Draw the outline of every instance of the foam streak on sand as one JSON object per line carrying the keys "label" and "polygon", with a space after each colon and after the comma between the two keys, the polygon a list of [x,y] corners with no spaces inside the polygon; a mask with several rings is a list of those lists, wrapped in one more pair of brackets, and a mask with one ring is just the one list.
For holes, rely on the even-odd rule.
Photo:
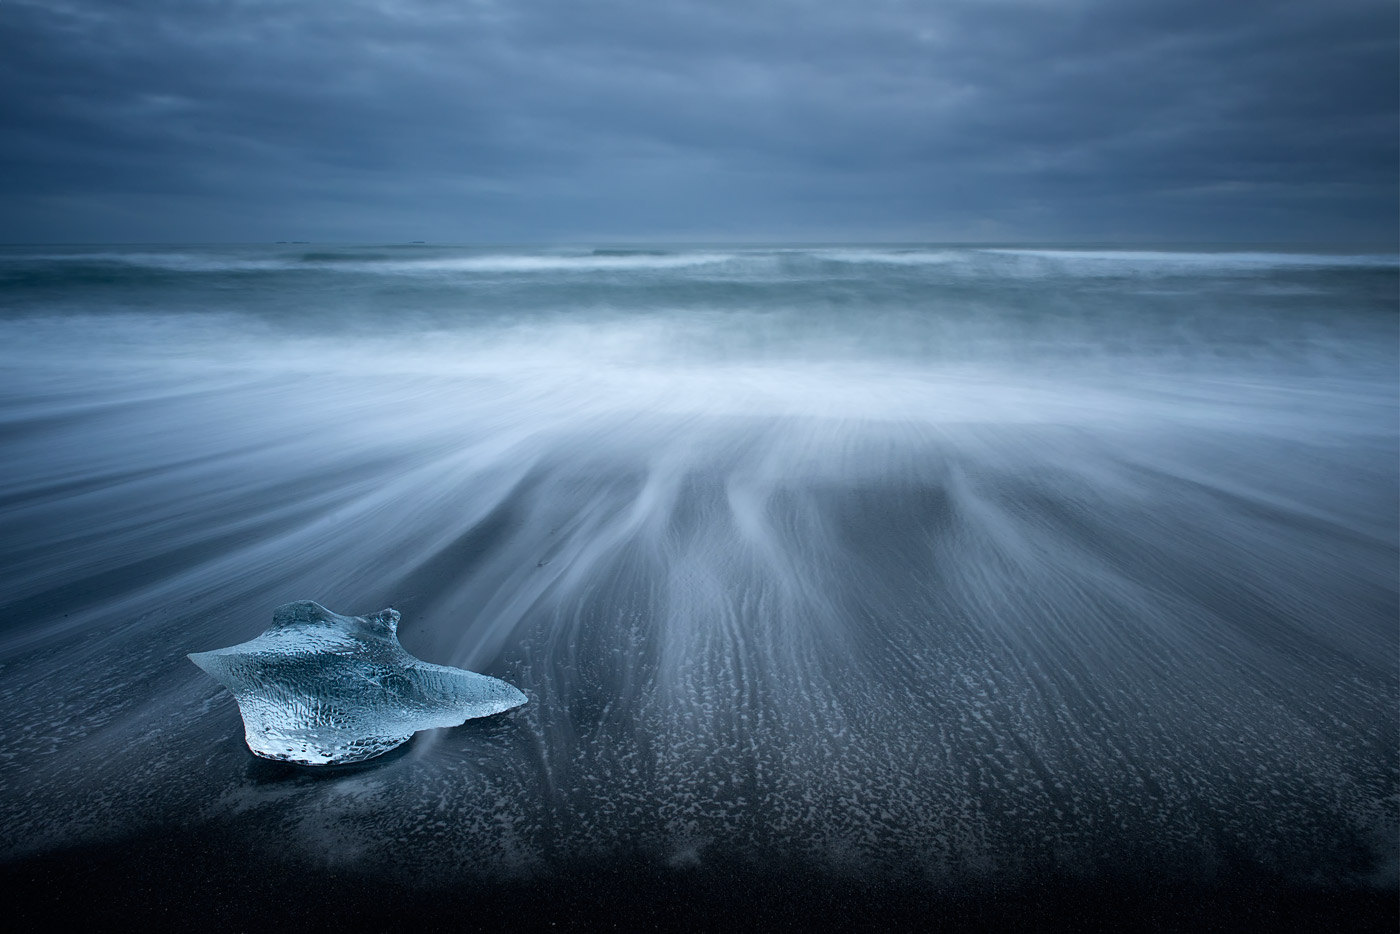
{"label": "foam streak on sand", "polygon": [[[347,249],[336,308],[311,303],[319,280],[257,279],[233,308],[207,268],[149,281],[58,285],[42,259],[21,263],[1,327],[0,542],[5,624],[0,633],[0,820],[10,857],[142,829],[163,814],[240,818],[239,832],[280,855],[432,879],[556,869],[575,860],[641,855],[663,866],[767,858],[938,886],[974,879],[1138,871],[1190,879],[1241,866],[1318,880],[1384,879],[1397,824],[1395,267],[1273,263],[1253,275],[1179,270],[1162,294],[1140,295],[1130,262],[1121,283],[975,250],[882,270],[792,248],[731,266],[599,267],[571,293],[546,263],[514,286],[486,276],[450,290],[384,292]],[[250,765],[229,696],[182,660],[185,651],[253,637],[275,604],[306,597],[358,614],[390,603],[404,612],[403,646],[414,655],[508,679],[532,701],[506,717],[424,735],[376,767],[333,782],[265,782]]]}

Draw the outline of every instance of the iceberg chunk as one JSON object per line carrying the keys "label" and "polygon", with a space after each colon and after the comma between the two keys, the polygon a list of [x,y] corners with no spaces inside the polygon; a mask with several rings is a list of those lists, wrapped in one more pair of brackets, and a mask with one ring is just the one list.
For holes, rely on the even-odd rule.
{"label": "iceberg chunk", "polygon": [[311,601],[299,601],[276,608],[272,627],[251,641],[226,648],[191,654],[187,657],[233,692],[244,722],[247,745],[258,756],[309,765],[354,763],[378,756],[407,741],[416,730],[459,725],[469,719],[499,713],[526,703],[525,694],[504,681],[477,673],[421,661],[404,651],[397,638],[398,611],[389,608],[363,618],[338,615]]}

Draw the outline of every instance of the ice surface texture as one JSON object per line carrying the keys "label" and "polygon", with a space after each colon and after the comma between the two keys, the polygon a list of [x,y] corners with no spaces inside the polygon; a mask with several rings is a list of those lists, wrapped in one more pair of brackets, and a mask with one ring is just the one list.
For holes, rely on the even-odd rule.
{"label": "ice surface texture", "polygon": [[364,617],[341,616],[311,601],[297,601],[276,608],[271,627],[251,641],[226,648],[190,654],[188,658],[232,691],[241,710],[248,747],[258,756],[310,765],[353,763],[378,756],[407,741],[416,730],[457,725],[469,719],[499,713],[526,703],[526,696],[504,680],[422,661],[405,652],[397,638],[398,611],[389,608]]}

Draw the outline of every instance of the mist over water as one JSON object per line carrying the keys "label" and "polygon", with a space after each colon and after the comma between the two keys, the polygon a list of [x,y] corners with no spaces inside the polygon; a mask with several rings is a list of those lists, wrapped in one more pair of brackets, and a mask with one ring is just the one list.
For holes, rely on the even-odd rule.
{"label": "mist over water", "polygon": [[[235,248],[4,248],[0,254],[0,818],[9,859],[137,832],[160,823],[228,822],[279,859],[434,883],[528,875],[634,857],[683,872],[718,863],[785,865],[932,886],[1126,874],[1201,881],[1244,869],[1322,885],[1395,885],[1398,771],[1397,257],[1380,251],[855,246],[534,250],[292,246]],[[299,598],[355,615],[394,605],[411,654],[508,679],[531,698],[513,714],[419,735],[403,753],[325,780],[273,768],[248,754],[233,698],[184,658],[257,635],[278,604]]]}

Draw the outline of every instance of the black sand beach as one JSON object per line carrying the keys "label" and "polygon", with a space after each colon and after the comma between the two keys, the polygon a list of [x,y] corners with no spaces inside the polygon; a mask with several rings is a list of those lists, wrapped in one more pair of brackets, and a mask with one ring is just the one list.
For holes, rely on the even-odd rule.
{"label": "black sand beach", "polygon": [[[1397,919],[1397,408],[1394,258],[1372,253],[934,249],[734,249],[613,255],[442,250],[413,262],[369,248],[312,255],[281,249],[7,253],[0,377],[0,593],[0,818],[4,891],[27,929],[73,920],[172,929],[336,928],[525,929],[1393,930]],[[230,695],[184,657],[256,636],[279,604],[301,598],[356,615],[394,606],[413,655],[507,679],[530,698],[516,711],[435,731],[362,766],[316,772],[254,758]]]}

